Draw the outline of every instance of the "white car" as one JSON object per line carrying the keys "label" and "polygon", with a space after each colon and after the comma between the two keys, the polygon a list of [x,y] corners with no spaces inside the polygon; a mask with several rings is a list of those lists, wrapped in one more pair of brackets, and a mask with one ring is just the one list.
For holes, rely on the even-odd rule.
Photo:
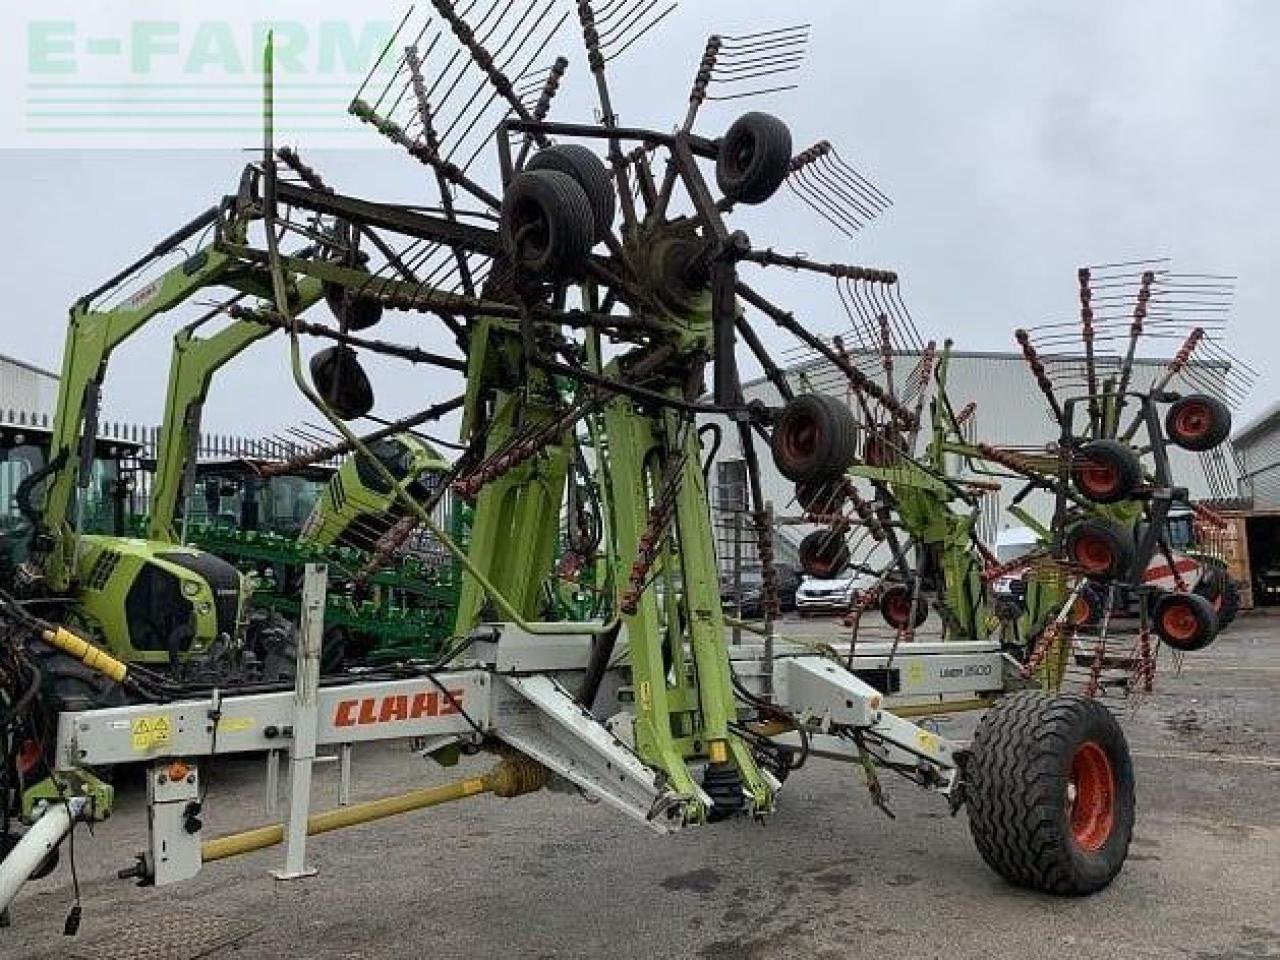
{"label": "white car", "polygon": [[864,573],[852,573],[833,579],[821,579],[806,577],[796,591],[796,610],[801,614],[820,612],[844,612],[850,609],[857,593],[874,587],[878,581],[877,577]]}

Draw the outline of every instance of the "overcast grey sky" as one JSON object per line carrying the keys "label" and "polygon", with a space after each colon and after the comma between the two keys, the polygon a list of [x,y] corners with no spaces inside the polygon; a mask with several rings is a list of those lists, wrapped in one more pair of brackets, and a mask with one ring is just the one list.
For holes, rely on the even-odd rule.
{"label": "overcast grey sky", "polygon": [[[1072,313],[1077,265],[1167,254],[1180,270],[1230,273],[1240,277],[1231,341],[1263,374],[1238,423],[1277,396],[1275,307],[1280,295],[1276,234],[1280,213],[1279,3],[1253,2],[897,0],[686,0],[680,11],[618,64],[613,84],[623,122],[669,127],[678,121],[697,57],[709,32],[742,33],[808,20],[815,28],[800,91],[709,109],[699,129],[716,136],[748,105],[787,117],[799,145],[827,137],[893,198],[894,206],[853,243],[835,234],[791,197],[737,219],[756,243],[899,271],[905,297],[925,332],[969,349],[1010,349],[1014,327]],[[235,186],[245,152],[0,151],[6,229],[0,232],[0,262],[6,294],[0,351],[56,369],[62,348],[67,305]],[[296,396],[285,369],[283,342],[266,341],[224,374],[214,388],[205,423],[214,430],[270,433],[301,417],[317,419]],[[112,367],[106,401],[111,418],[157,421],[175,318],[141,333]],[[415,202],[428,197],[424,168],[390,149],[311,152],[311,160],[339,190]],[[457,394],[456,377],[378,366],[378,388],[394,413]],[[846,326],[831,289],[771,276],[760,285],[780,295],[816,331],[834,332]],[[575,62],[557,117],[588,116],[591,107],[575,33],[565,32],[562,45]],[[449,341],[427,317],[390,320],[379,335],[417,339],[445,350]]]}

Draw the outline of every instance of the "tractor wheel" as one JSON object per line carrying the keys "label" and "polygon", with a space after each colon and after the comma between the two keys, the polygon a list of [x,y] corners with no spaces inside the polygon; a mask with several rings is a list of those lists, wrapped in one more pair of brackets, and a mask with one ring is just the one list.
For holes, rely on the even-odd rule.
{"label": "tractor wheel", "polygon": [[775,463],[782,474],[793,482],[818,481],[831,481],[839,478],[856,459],[858,426],[851,410],[838,398],[821,394],[801,394],[787,403],[774,427],[771,447]]}
{"label": "tractor wheel", "polygon": [[30,647],[33,659],[41,672],[43,683],[43,695],[54,713],[84,711],[125,705],[129,698],[117,683],[69,656],[42,643],[32,643]]}
{"label": "tractor wheel", "polygon": [[879,609],[884,620],[892,627],[900,630],[906,628],[910,617],[913,621],[912,628],[919,628],[928,617],[928,606],[922,597],[917,601],[913,619],[911,617],[912,591],[907,585],[897,584],[884,591],[880,600]]}
{"label": "tractor wheel", "polygon": [[1117,525],[1100,519],[1086,519],[1070,529],[1066,538],[1066,549],[1068,559],[1081,567],[1089,577],[1102,580],[1122,578],[1129,573],[1133,563],[1135,548],[1131,534]]}
{"label": "tractor wheel", "polygon": [[613,176],[599,156],[588,148],[578,144],[557,144],[544,149],[533,155],[525,166],[525,171],[552,170],[571,177],[580,187],[588,199],[593,215],[594,229],[591,238],[597,243],[602,242],[611,232],[616,210],[616,199]]}
{"label": "tractor wheel", "polygon": [[1126,858],[1135,820],[1134,777],[1127,741],[1114,715],[1096,700],[1073,694],[1048,695],[1035,690],[1007,695],[985,714],[977,729],[964,773],[971,834],[985,862],[1010,883],[1043,892],[1066,895],[1086,895],[1105,888],[1119,872]]}
{"label": "tractor wheel", "polygon": [[1077,596],[1068,615],[1068,620],[1071,625],[1077,627],[1094,626],[1101,622],[1104,614],[1104,600],[1097,589],[1087,583]]}
{"label": "tractor wheel", "polygon": [[722,140],[716,168],[717,183],[724,196],[735,203],[761,204],[774,195],[789,175],[792,147],[791,133],[785,123],[772,115],[751,111],[735,121]]}
{"label": "tractor wheel", "polygon": [[354,420],[366,416],[374,406],[374,398],[372,386],[354,350],[344,345],[336,345],[316,353],[309,362],[312,380],[319,395],[338,417],[344,420]]}
{"label": "tractor wheel", "polygon": [[1133,451],[1128,445],[1115,440],[1102,439],[1086,443],[1076,453],[1073,472],[1073,482],[1080,494],[1092,502],[1103,504],[1114,503],[1128,498],[1143,480],[1141,466]]}
{"label": "tractor wheel", "polygon": [[382,319],[383,307],[378,301],[361,296],[357,291],[333,282],[326,282],[322,285],[326,302],[333,314],[345,330],[356,332],[368,329],[374,326]]}
{"label": "tractor wheel", "polygon": [[1218,633],[1218,618],[1210,601],[1198,593],[1165,593],[1158,597],[1153,607],[1152,618],[1155,630],[1165,644],[1178,651],[1189,652],[1206,648]]}
{"label": "tractor wheel", "polygon": [[798,547],[799,562],[802,569],[808,575],[818,579],[832,579],[839,575],[848,565],[850,557],[848,545],[842,534],[828,530],[817,530],[805,536]]}
{"label": "tractor wheel", "polygon": [[521,172],[514,178],[504,194],[501,215],[501,234],[506,251],[518,268],[536,277],[548,279],[563,279],[576,273],[589,255],[596,229],[590,201],[582,187],[569,175],[552,169]]}
{"label": "tractor wheel", "polygon": [[796,483],[795,496],[798,504],[806,512],[823,515],[835,514],[841,510],[846,498],[846,487],[843,479],[839,478],[832,480],[821,480]]}
{"label": "tractor wheel", "polygon": [[1225,441],[1231,433],[1232,419],[1229,408],[1221,401],[1209,395],[1196,394],[1183,397],[1171,405],[1166,415],[1165,424],[1166,435],[1170,441],[1186,450],[1198,452],[1210,450]]}

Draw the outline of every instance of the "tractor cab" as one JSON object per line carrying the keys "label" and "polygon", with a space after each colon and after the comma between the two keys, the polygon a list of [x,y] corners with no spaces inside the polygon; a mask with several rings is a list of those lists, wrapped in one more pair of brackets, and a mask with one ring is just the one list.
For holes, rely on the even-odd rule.
{"label": "tractor cab", "polygon": [[304,466],[285,475],[263,476],[264,461],[250,458],[232,458],[201,462],[196,466],[194,483],[186,500],[180,507],[187,522],[249,532],[269,533],[293,539],[298,536],[334,472],[333,468],[320,465]]}
{"label": "tractor cab", "polygon": [[[24,510],[24,502],[36,502],[35,495],[41,485],[40,475],[48,463],[51,433],[48,429],[26,425],[0,424],[0,583],[9,579],[6,569],[13,570],[29,557],[33,525],[29,511]],[[77,509],[84,511],[82,530],[89,534],[122,536],[127,533],[131,519],[141,444],[118,439],[99,438],[95,443],[93,464],[89,483]]]}

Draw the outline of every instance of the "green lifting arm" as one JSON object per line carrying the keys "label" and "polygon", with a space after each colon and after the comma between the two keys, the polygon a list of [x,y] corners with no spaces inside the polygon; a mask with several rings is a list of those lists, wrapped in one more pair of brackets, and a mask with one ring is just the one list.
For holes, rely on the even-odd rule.
{"label": "green lifting arm", "polygon": [[[248,320],[237,320],[208,338],[199,338],[191,326],[179,331],[174,340],[147,530],[148,538],[175,543],[178,539],[175,523],[178,505],[183,498],[197,449],[203,409],[214,375],[251,345],[270,335],[276,328]],[[321,282],[310,278],[298,278],[296,313],[303,313],[323,297]]]}

